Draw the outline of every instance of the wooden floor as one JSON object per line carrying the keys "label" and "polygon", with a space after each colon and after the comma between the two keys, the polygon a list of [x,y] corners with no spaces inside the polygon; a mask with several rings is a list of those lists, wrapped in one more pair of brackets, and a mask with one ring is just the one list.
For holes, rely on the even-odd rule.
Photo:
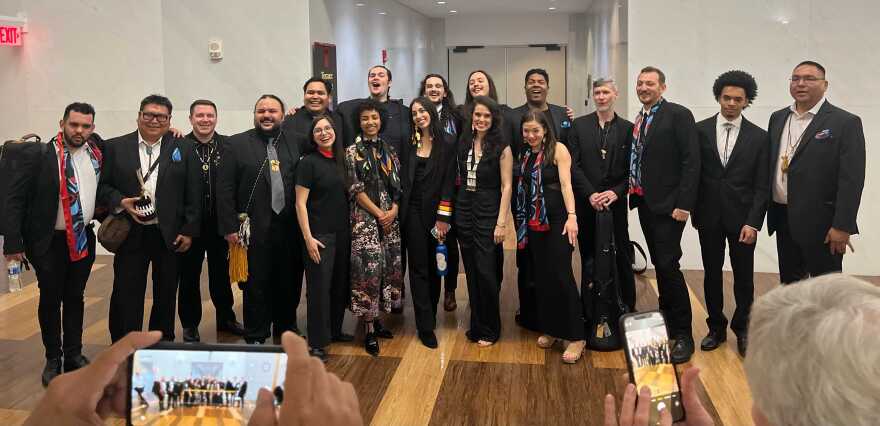
{"label": "wooden floor", "polygon": [[[381,340],[381,357],[371,358],[362,350],[360,335],[354,344],[333,344],[327,368],[355,385],[366,425],[602,425],[602,397],[609,392],[619,395],[624,384],[625,362],[621,351],[609,353],[587,352],[577,365],[561,364],[562,347],[543,350],[534,345],[538,334],[518,328],[513,319],[517,303],[513,251],[506,250],[502,298],[503,327],[501,340],[490,348],[479,348],[464,337],[469,312],[464,274],[459,276],[457,312],[438,312],[439,349],[427,349],[417,340],[411,304],[408,300],[404,315],[389,317],[384,323],[396,334],[394,340]],[[0,425],[20,424],[44,393],[39,377],[45,362],[37,318],[38,291],[31,272],[25,278],[29,284],[21,293],[0,295],[0,388]],[[732,334],[726,345],[712,352],[697,351],[689,364],[702,369],[700,392],[703,401],[718,425],[738,426],[750,424],[751,398]],[[86,290],[84,336],[84,353],[91,358],[109,344],[107,316],[112,279],[112,257],[99,256]],[[691,293],[694,333],[697,344],[707,331],[702,293],[702,271],[684,271]],[[213,307],[208,297],[206,272],[202,279],[203,319],[200,329],[203,342],[239,342],[235,336],[216,334]],[[637,279],[638,310],[657,308],[656,282],[650,272]],[[756,274],[756,297],[777,286],[776,274]],[[733,316],[732,276],[725,272],[726,315]],[[298,311],[299,327],[306,329],[305,300]],[[345,330],[352,333],[358,327],[348,313]],[[241,314],[241,293],[236,289],[236,311]],[[214,424],[195,417],[190,424]],[[149,292],[146,313],[152,300]]]}

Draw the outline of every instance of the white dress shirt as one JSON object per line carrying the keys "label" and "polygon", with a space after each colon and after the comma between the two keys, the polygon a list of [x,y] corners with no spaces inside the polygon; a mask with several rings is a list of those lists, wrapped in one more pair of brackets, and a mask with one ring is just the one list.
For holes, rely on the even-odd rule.
{"label": "white dress shirt", "polygon": [[802,114],[798,113],[794,104],[790,106],[791,112],[785,122],[779,143],[779,148],[774,175],[774,182],[772,190],[773,201],[780,204],[787,204],[788,200],[787,182],[786,175],[781,169],[783,164],[783,157],[787,156],[790,163],[803,137],[812,137],[809,135],[803,135],[806,129],[825,102],[824,96],[814,107]]}
{"label": "white dress shirt", "polygon": [[[138,131],[139,144],[138,147],[142,175],[145,177],[153,163],[159,159],[161,151],[162,142],[161,138],[154,144],[147,143]],[[145,182],[145,187],[152,197],[154,208],[158,207],[158,199],[156,191],[156,187],[160,168],[158,162],[156,167]],[[154,224],[158,224],[158,215],[157,217],[144,223],[149,225]]]}
{"label": "white dress shirt", "polygon": [[[716,120],[717,149],[722,163],[726,168],[727,163],[734,148],[741,126],[743,118],[741,114],[735,119],[731,121],[719,113]],[[730,123],[729,135],[725,124]]]}
{"label": "white dress shirt", "polygon": [[[70,147],[74,172],[78,183],[79,197],[84,223],[87,225],[93,218],[96,200],[98,181],[90,156],[84,144],[83,146],[76,148]],[[59,196],[58,208],[56,217],[55,230],[63,231],[67,229],[64,214],[63,203]],[[59,171],[59,185],[66,184],[66,178],[60,175],[61,165],[64,160],[63,155],[58,159]],[[57,149],[57,146],[53,144],[49,149]]]}

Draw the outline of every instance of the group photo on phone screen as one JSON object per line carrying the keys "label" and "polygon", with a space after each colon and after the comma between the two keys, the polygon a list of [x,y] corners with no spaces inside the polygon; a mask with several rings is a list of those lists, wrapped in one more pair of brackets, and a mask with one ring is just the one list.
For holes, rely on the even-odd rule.
{"label": "group photo on phone screen", "polygon": [[132,425],[162,425],[181,424],[205,417],[226,420],[233,424],[245,424],[255,408],[258,390],[263,387],[272,389],[279,404],[283,398],[283,384],[287,360],[285,353],[261,352],[157,350],[146,349],[137,351],[132,358],[130,417]]}

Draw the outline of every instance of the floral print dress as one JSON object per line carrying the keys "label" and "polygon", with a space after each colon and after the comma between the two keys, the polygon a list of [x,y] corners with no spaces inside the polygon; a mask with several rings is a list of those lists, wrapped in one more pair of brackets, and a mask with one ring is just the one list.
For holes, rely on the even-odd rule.
{"label": "floral print dress", "polygon": [[403,274],[401,250],[401,236],[399,219],[395,218],[387,234],[372,214],[360,206],[356,200],[358,194],[365,193],[381,210],[389,210],[393,203],[400,203],[401,189],[399,175],[400,165],[395,151],[383,139],[369,140],[359,138],[345,150],[345,160],[350,200],[351,248],[351,311],[366,321],[371,321],[377,317],[380,311],[389,312],[391,308],[401,306],[403,295]]}

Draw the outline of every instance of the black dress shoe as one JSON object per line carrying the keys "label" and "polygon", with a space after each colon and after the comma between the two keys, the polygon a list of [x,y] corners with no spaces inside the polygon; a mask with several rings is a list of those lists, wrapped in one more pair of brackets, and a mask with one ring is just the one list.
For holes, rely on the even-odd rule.
{"label": "black dress shoe", "polygon": [[390,339],[394,337],[391,331],[383,327],[379,321],[374,321],[373,324],[374,329],[374,333],[377,337],[381,338]]}
{"label": "black dress shoe", "polygon": [[748,339],[748,335],[740,335],[742,336],[737,336],[737,345],[738,353],[739,353],[741,357],[745,357],[747,352]]}
{"label": "black dress shoe", "polygon": [[479,340],[472,332],[471,330],[467,330],[465,333],[466,338],[471,342],[475,343],[476,342]]}
{"label": "black dress shoe", "polygon": [[81,354],[77,355],[71,356],[65,356],[64,361],[64,372],[71,372],[88,365],[90,362],[86,357]]}
{"label": "black dress shoe", "polygon": [[694,343],[692,337],[688,336],[679,336],[671,350],[671,361],[675,364],[681,364],[689,361],[694,351]]}
{"label": "black dress shoe", "polygon": [[723,343],[727,340],[727,335],[726,330],[710,330],[706,337],[701,341],[701,350],[706,351],[711,351],[719,347]]}
{"label": "black dress shoe", "polygon": [[43,370],[41,379],[43,387],[47,387],[51,381],[51,380],[62,373],[62,363],[61,358],[51,358],[47,360],[46,365]]}
{"label": "black dress shoe", "polygon": [[239,322],[235,320],[229,320],[218,324],[217,329],[218,332],[224,332],[239,336],[243,336],[245,332],[243,325]]}
{"label": "black dress shoe", "polygon": [[373,356],[378,356],[380,350],[378,341],[376,337],[377,337],[375,332],[365,334],[364,348],[367,353]]}
{"label": "black dress shoe", "polygon": [[325,349],[323,348],[309,348],[309,353],[311,356],[319,358],[322,362],[326,363],[327,361],[328,355]]}
{"label": "black dress shoe", "polygon": [[345,343],[354,341],[354,336],[349,334],[341,333],[337,334],[334,334],[331,338],[331,342],[340,342]]}
{"label": "black dress shoe", "polygon": [[420,340],[423,345],[429,348],[434,349],[438,347],[438,342],[435,333],[432,331],[424,331],[426,332],[419,331],[418,336]]}
{"label": "black dress shoe", "polygon": [[200,337],[199,333],[198,328],[183,328],[182,337],[184,342],[190,342],[188,343],[196,342],[200,342]]}

